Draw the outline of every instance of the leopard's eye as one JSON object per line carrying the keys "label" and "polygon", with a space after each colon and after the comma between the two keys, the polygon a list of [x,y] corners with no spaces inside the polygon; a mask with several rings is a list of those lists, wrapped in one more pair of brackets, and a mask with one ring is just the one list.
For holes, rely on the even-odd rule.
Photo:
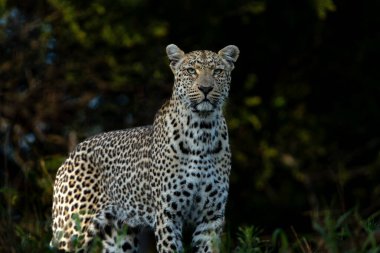
{"label": "leopard's eye", "polygon": [[220,75],[223,71],[223,69],[216,69],[213,71],[213,75],[216,76]]}
{"label": "leopard's eye", "polygon": [[192,75],[196,74],[196,70],[193,68],[188,68],[186,69],[188,73]]}

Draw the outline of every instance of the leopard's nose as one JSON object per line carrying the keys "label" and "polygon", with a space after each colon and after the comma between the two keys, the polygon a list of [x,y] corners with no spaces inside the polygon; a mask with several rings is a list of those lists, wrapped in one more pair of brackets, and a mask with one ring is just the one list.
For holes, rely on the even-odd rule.
{"label": "leopard's nose", "polygon": [[212,86],[207,86],[201,85],[197,87],[199,88],[198,89],[206,96],[213,88]]}

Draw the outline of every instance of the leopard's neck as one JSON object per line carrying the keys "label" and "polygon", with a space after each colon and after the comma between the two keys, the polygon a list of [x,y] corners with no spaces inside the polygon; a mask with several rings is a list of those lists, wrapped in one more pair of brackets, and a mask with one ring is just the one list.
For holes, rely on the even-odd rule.
{"label": "leopard's neck", "polygon": [[206,115],[201,115],[190,110],[177,101],[170,100],[162,107],[155,120],[155,127],[159,127],[161,132],[163,131],[171,144],[182,153],[185,154],[197,155],[202,154],[215,154],[219,152],[222,147],[228,145],[228,136],[226,123],[221,111],[215,111]]}

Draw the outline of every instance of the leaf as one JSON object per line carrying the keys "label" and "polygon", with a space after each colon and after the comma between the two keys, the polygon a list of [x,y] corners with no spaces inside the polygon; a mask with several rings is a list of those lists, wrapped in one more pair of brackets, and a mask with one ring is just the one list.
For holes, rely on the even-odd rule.
{"label": "leaf", "polygon": [[262,125],[260,119],[255,115],[250,115],[248,118],[248,120],[253,126],[256,130],[260,130],[262,127]]}
{"label": "leaf", "polygon": [[283,229],[277,229],[273,232],[272,237],[272,243],[276,245],[276,242],[280,241],[280,248],[283,249],[287,249],[289,245],[288,239],[285,232],[284,233]]}
{"label": "leaf", "polygon": [[313,222],[313,226],[312,224],[314,230],[317,231],[323,238],[326,234],[326,230],[317,222]]}
{"label": "leaf", "polygon": [[336,9],[336,7],[333,1],[331,0],[315,0],[315,7],[318,15],[320,19],[324,20],[327,16],[327,13],[330,12],[334,12]]}
{"label": "leaf", "polygon": [[250,107],[252,107],[260,105],[262,101],[261,97],[257,96],[252,96],[254,97],[249,97],[245,99],[245,104]]}
{"label": "leaf", "polygon": [[339,217],[335,225],[335,229],[337,229],[341,227],[342,225],[352,213],[352,210],[350,210]]}

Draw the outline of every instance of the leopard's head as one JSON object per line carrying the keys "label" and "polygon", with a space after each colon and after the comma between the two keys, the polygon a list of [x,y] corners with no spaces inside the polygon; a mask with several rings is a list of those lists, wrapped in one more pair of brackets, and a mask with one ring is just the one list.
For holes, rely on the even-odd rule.
{"label": "leopard's head", "polygon": [[170,61],[170,66],[173,72],[175,79],[172,98],[178,100],[188,109],[195,113],[204,114],[208,114],[221,109],[228,95],[231,78],[231,72],[234,68],[234,64],[239,56],[239,49],[233,45],[226,46],[217,53],[210,51],[202,50],[190,52],[185,54],[180,48],[173,44],[169,44],[166,49],[168,57]]}

